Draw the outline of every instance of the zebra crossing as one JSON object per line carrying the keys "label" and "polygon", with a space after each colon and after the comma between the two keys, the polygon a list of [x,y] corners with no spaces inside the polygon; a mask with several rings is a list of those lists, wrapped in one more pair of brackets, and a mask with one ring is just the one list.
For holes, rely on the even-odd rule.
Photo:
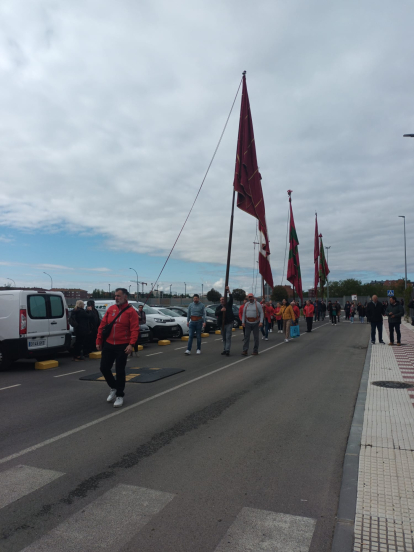
{"label": "zebra crossing", "polygon": [[[95,552],[108,550],[118,552],[155,516],[175,498],[175,494],[133,485],[118,484],[72,515],[19,552],[42,552],[54,550],[61,552],[71,552],[78,549],[84,552]],[[238,514],[213,552],[259,552],[263,551],[282,552],[308,552],[316,524],[316,519],[245,507]],[[2,509],[64,476],[62,472],[23,465],[19,465],[0,473],[0,514]]]}

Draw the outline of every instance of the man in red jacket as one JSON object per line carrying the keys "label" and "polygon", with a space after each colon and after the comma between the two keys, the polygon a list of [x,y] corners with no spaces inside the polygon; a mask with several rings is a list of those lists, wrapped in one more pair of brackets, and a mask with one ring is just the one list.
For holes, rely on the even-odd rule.
{"label": "man in red jacket", "polygon": [[[96,345],[98,350],[102,350],[101,364],[100,369],[111,390],[106,402],[114,402],[114,408],[123,406],[123,402],[125,383],[125,369],[128,355],[133,351],[134,346],[138,339],[139,331],[139,319],[136,310],[128,304],[128,291],[124,288],[117,288],[115,291],[115,298],[116,304],[108,308],[102,320],[98,330]],[[102,331],[105,326],[113,322],[110,334],[104,342],[102,335]],[[112,373],[112,367],[115,360],[116,370],[116,380]]]}

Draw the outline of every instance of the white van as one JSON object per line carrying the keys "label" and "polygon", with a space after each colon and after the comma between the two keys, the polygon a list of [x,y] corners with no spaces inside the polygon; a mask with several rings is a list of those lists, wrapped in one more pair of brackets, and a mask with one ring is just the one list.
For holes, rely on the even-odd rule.
{"label": "white van", "polygon": [[63,293],[25,290],[0,291],[0,370],[8,367],[13,361],[24,358],[38,358],[53,354],[59,351],[69,350],[71,342],[71,335],[69,323],[68,309]]}

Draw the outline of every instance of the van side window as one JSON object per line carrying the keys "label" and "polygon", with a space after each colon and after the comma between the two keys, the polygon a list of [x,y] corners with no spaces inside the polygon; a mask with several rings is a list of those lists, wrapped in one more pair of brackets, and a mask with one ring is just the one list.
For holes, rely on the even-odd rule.
{"label": "van side window", "polygon": [[63,302],[62,301],[61,297],[57,296],[49,295],[51,310],[51,318],[62,318],[64,314]]}
{"label": "van side window", "polygon": [[29,317],[33,319],[47,319],[46,301],[46,297],[41,295],[32,295],[28,297],[28,309]]}

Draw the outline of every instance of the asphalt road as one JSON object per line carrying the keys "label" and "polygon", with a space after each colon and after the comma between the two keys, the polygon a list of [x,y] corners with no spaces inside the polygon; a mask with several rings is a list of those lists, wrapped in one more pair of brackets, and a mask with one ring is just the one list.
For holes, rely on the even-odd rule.
{"label": "asphalt road", "polygon": [[0,548],[1,552],[68,551],[229,552],[267,550],[289,552],[328,552],[331,548],[345,450],[369,338],[369,326],[342,322],[334,328],[327,321],[316,323],[316,331],[284,344],[282,334],[271,333],[268,342],[260,341],[260,356],[241,357],[241,331],[234,332],[231,357],[220,356],[222,341],[215,334],[203,340],[202,355],[184,356],[185,343],[178,341],[165,348],[153,344],[128,363],[132,367],[183,367],[186,371],[150,384],[127,383],[124,408],[115,410],[106,400],[108,389],[104,382],[79,381],[80,376],[99,371],[99,361],[72,362],[68,357],[60,359],[60,368],[36,372],[30,362],[18,362],[10,371],[0,373]]}

